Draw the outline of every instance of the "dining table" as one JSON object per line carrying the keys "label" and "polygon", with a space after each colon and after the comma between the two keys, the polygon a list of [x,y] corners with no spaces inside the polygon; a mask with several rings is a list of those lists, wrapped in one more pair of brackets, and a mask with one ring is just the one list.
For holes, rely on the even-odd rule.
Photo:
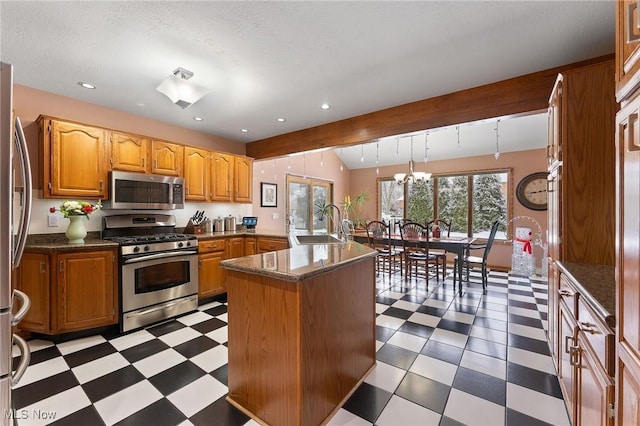
{"label": "dining table", "polygon": [[[443,250],[456,254],[458,259],[463,259],[468,252],[470,246],[476,239],[476,237],[460,237],[456,236],[450,237],[431,237],[422,236],[418,237],[413,237],[407,240],[413,243],[424,244],[428,244],[429,249],[436,249]],[[454,267],[457,267],[458,285],[458,293],[462,296],[462,280],[463,262],[458,262]],[[355,241],[365,244],[369,243],[366,233],[360,233],[356,232],[352,236]],[[403,245],[401,234],[391,234],[391,243],[399,247]],[[454,281],[454,291],[456,283]]]}

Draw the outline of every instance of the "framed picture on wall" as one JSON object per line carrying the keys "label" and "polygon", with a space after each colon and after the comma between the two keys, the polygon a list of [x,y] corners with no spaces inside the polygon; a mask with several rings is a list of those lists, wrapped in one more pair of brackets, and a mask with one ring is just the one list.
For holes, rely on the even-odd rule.
{"label": "framed picture on wall", "polygon": [[261,207],[277,207],[277,184],[261,182]]}

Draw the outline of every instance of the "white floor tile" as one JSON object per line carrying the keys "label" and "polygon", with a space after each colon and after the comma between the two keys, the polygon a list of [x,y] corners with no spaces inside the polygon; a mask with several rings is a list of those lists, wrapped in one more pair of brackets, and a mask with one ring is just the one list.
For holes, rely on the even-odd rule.
{"label": "white floor tile", "polygon": [[508,299],[506,298],[490,296],[486,296],[484,299],[486,302],[491,303],[498,305],[508,305]]}
{"label": "white floor tile", "polygon": [[70,389],[33,404],[17,411],[21,419],[18,424],[21,426],[35,426],[49,424],[54,421],[59,420],[69,415],[90,405],[91,402],[79,385]]}
{"label": "white floor tile", "polygon": [[436,329],[431,335],[430,339],[453,346],[461,348],[465,347],[467,339],[467,336],[459,333],[452,332],[448,330]]}
{"label": "white floor tile", "polygon": [[383,346],[384,346],[385,343],[380,341],[376,340],[376,352]]}
{"label": "white floor tile", "polygon": [[505,407],[453,388],[451,391],[444,411],[444,415],[467,425],[472,426],[501,426],[505,424]]}
{"label": "white floor tile", "polygon": [[[54,346],[54,343],[44,340],[39,339],[29,340],[28,343],[29,348],[32,353],[40,350],[48,348]],[[13,357],[20,355],[19,349],[15,345],[11,348],[13,349],[12,356]]]}
{"label": "white floor tile", "polygon": [[190,417],[225,395],[228,391],[227,387],[209,375],[206,375],[197,380],[169,395],[167,399],[177,407],[185,416]]}
{"label": "white floor tile", "polygon": [[450,306],[450,301],[446,301],[429,299],[423,303],[424,306],[428,306],[442,309],[446,309]]}
{"label": "white floor tile", "polygon": [[391,306],[395,308],[407,310],[413,312],[421,306],[420,304],[416,303],[414,303],[402,300],[399,300],[394,303]]}
{"label": "white floor tile", "polygon": [[507,400],[506,398],[507,407],[543,421],[558,426],[569,426],[569,421],[565,404],[563,400],[511,383],[507,383]]}
{"label": "white floor tile", "polygon": [[508,337],[506,332],[504,332],[476,325],[473,325],[470,334],[471,337],[475,337],[501,344],[506,345],[508,341]]}
{"label": "white floor tile", "polygon": [[206,304],[200,305],[198,308],[198,310],[203,311],[222,305],[220,302],[214,301]]}
{"label": "white floor tile", "polygon": [[57,347],[61,354],[65,355],[84,349],[103,343],[106,341],[101,335],[97,335],[88,337],[74,340],[58,344]]}
{"label": "white floor tile", "polygon": [[144,380],[95,403],[94,406],[107,425],[112,425],[120,421],[143,408],[162,398],[162,394],[148,381]]}
{"label": "white floor tile", "polygon": [[[352,413],[348,411],[341,408],[329,421],[326,426],[371,426],[371,423]],[[248,426],[248,423],[244,425],[244,426]]]}
{"label": "white floor tile", "polygon": [[126,367],[130,363],[119,353],[114,353],[73,368],[72,371],[80,383],[83,384],[117,370]]}
{"label": "white floor tile", "polygon": [[410,371],[417,374],[450,386],[452,385],[457,371],[457,366],[453,364],[420,354],[419,354],[413,363],[409,370]]}
{"label": "white floor tile", "polygon": [[420,352],[428,339],[411,334],[398,331],[392,335],[392,337],[386,342],[393,345],[401,347],[414,352]]}
{"label": "white floor tile", "polygon": [[216,316],[216,318],[220,319],[220,320],[228,323],[228,313],[224,313],[224,314]]}
{"label": "white floor tile", "polygon": [[19,388],[38,381],[55,375],[70,369],[65,360],[61,356],[29,366],[26,370],[18,384],[13,387],[15,388]]}
{"label": "white floor tile", "polygon": [[389,305],[382,304],[378,303],[376,303],[375,307],[375,311],[378,315],[383,313],[383,312],[389,308]]}
{"label": "white floor tile", "polygon": [[223,326],[210,332],[204,335],[212,339],[221,344],[227,343],[228,339],[228,328],[227,326]]}
{"label": "white floor tile", "polygon": [[418,312],[414,312],[408,319],[408,321],[419,324],[434,328],[439,324],[441,318],[437,316],[430,315]]}
{"label": "white floor tile", "polygon": [[498,358],[492,357],[479,353],[468,350],[465,350],[460,363],[460,366],[492,376],[506,381],[506,361]]}
{"label": "white floor tile", "polygon": [[464,312],[456,312],[450,308],[445,314],[442,318],[445,319],[454,321],[462,323],[470,324],[474,323],[475,315],[463,313]]}
{"label": "white floor tile", "polygon": [[508,332],[514,334],[520,335],[525,337],[529,337],[535,339],[543,341],[547,341],[546,334],[543,329],[536,328],[518,324],[510,323],[508,326]]}
{"label": "white floor tile", "polygon": [[188,326],[189,326],[208,320],[212,318],[212,316],[200,310],[197,311],[182,317],[181,317],[176,320]]}
{"label": "white floor tile", "polygon": [[511,300],[520,301],[522,302],[536,304],[536,301],[534,297],[515,294],[509,294],[509,299]]}
{"label": "white floor tile", "polygon": [[480,308],[476,313],[477,316],[480,317],[493,319],[507,322],[508,320],[508,313],[506,312],[502,312],[488,309]]}
{"label": "white floor tile", "polygon": [[393,393],[406,374],[406,370],[404,370],[377,360],[376,366],[366,378],[365,382],[372,385],[387,391]]}
{"label": "white floor tile", "polygon": [[534,369],[550,374],[555,375],[556,373],[553,361],[550,356],[540,354],[513,347],[509,347],[507,353],[507,360],[510,362]]}
{"label": "white floor tile", "polygon": [[222,345],[218,345],[190,359],[194,364],[201,368],[208,373],[209,373],[215,370],[228,362],[228,351],[226,346]]}
{"label": "white floor tile", "polygon": [[538,311],[537,310],[527,309],[511,306],[513,307],[509,307],[509,314],[512,314],[530,318],[539,319],[540,319],[540,315]]}
{"label": "white floor tile", "polygon": [[148,341],[152,340],[156,337],[145,330],[140,330],[114,339],[109,341],[118,351],[122,351]]}
{"label": "white floor tile", "polygon": [[379,326],[396,330],[403,325],[405,321],[399,318],[389,316],[385,315],[379,315],[376,319],[376,325]]}
{"label": "white floor tile", "polygon": [[167,349],[165,350],[143,359],[134,363],[133,366],[141,372],[145,377],[149,378],[178,364],[186,360],[184,356],[172,349]]}
{"label": "white floor tile", "polygon": [[196,338],[203,334],[190,327],[186,327],[163,335],[158,338],[168,345],[174,347],[180,344]]}
{"label": "white floor tile", "polygon": [[439,414],[419,405],[394,395],[385,407],[375,424],[381,426],[396,426],[400,425],[407,426],[436,426],[439,424],[441,417]]}

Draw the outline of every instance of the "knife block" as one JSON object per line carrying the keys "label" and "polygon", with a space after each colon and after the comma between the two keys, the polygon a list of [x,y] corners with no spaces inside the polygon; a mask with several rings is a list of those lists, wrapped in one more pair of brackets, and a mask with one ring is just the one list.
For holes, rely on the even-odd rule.
{"label": "knife block", "polygon": [[203,225],[194,225],[191,218],[185,227],[183,232],[186,234],[203,234],[205,231],[205,226]]}

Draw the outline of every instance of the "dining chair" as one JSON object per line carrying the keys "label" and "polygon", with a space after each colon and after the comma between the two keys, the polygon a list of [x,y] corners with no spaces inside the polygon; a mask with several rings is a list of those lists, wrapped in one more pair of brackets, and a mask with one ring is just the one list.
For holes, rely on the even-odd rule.
{"label": "dining chair", "polygon": [[400,225],[400,233],[403,246],[403,254],[405,269],[405,280],[411,277],[411,269],[413,265],[417,277],[420,266],[424,271],[425,276],[428,285],[429,276],[434,276],[430,271],[432,270],[431,265],[435,266],[435,277],[439,280],[439,265],[437,257],[429,253],[428,234],[428,228],[416,222],[409,222]]}
{"label": "dining chair", "polygon": [[[427,222],[427,228],[432,232],[436,225],[439,228],[441,237],[450,237],[451,222],[443,219],[435,219]],[[444,281],[446,277],[446,272],[447,254],[446,250],[439,250],[435,251],[430,251],[430,253],[436,256],[442,263],[442,275]]]}
{"label": "dining chair", "polygon": [[[460,260],[457,255],[454,261],[454,283],[456,282],[457,274],[457,266],[460,261],[464,262],[466,269],[466,276],[467,284],[469,281],[469,271],[470,265],[477,265],[481,267],[482,283],[483,290],[486,290],[488,270],[487,265],[487,260],[495,238],[499,224],[496,220],[492,225],[489,236],[485,244],[474,244],[470,245],[466,255]],[[482,257],[472,256],[469,254],[469,250],[477,250],[482,248],[484,251]],[[462,277],[460,277],[461,281]]]}
{"label": "dining chair", "polygon": [[[389,279],[391,279],[391,275],[394,270],[398,270],[397,265],[402,275],[402,266],[403,262],[401,250],[396,249],[391,239],[391,225],[381,221],[370,221],[365,223],[369,248],[370,247],[378,252],[376,267],[378,275],[385,265],[389,275]],[[381,262],[383,267],[381,268]]]}

